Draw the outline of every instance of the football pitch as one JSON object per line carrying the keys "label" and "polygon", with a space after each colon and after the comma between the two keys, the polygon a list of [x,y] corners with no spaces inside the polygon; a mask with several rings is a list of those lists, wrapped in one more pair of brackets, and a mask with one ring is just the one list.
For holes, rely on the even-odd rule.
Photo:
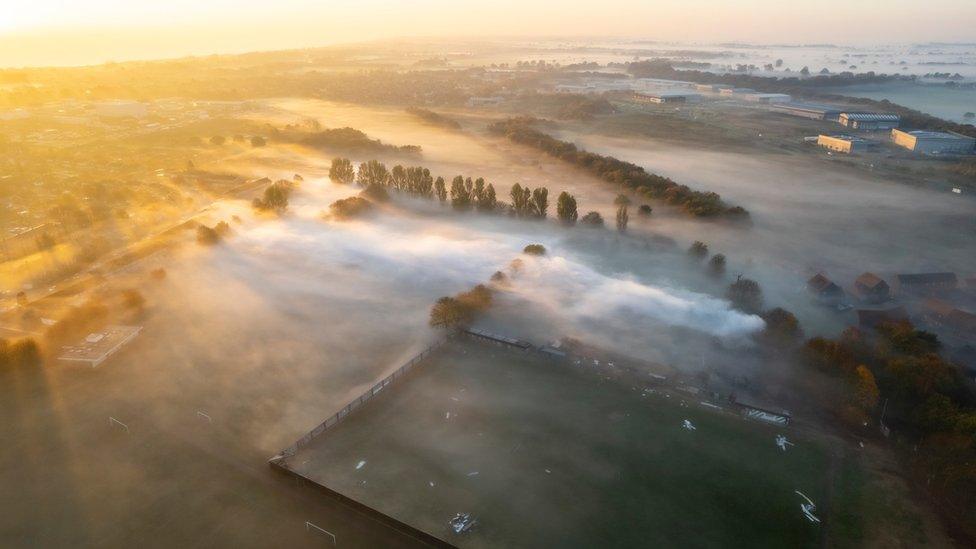
{"label": "football pitch", "polygon": [[[583,366],[460,338],[446,345],[409,376],[289,459],[289,468],[363,504],[461,547],[621,547],[676,546],[807,547],[820,545],[821,525],[808,519],[801,509],[801,492],[817,504],[823,502],[827,488],[828,457],[824,449],[784,428],[766,425],[703,406],[697,399],[647,383],[638,386],[607,379]],[[469,513],[476,525],[460,535],[451,531],[448,521],[458,513]],[[774,440],[782,433],[794,444],[783,451]]]}

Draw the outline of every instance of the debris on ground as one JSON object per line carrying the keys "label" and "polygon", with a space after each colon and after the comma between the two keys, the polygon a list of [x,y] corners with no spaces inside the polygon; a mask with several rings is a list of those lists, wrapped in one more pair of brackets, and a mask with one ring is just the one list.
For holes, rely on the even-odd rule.
{"label": "debris on ground", "polygon": [[457,513],[449,522],[450,527],[455,533],[460,534],[469,530],[478,522],[472,518],[469,513]]}

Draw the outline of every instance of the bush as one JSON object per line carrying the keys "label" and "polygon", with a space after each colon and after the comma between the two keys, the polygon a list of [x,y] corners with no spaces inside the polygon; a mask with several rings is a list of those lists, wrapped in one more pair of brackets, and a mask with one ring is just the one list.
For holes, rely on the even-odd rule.
{"label": "bush", "polygon": [[363,216],[369,213],[373,210],[373,204],[369,201],[360,197],[351,197],[342,199],[336,201],[330,205],[330,211],[332,216],[341,220],[350,219]]}
{"label": "bush", "polygon": [[359,195],[375,202],[381,203],[389,201],[390,197],[386,187],[377,183],[370,183]]}
{"label": "bush", "polygon": [[758,314],[762,309],[762,293],[759,285],[756,281],[745,278],[739,278],[729,286],[726,296],[735,308],[741,311],[753,314]]}
{"label": "bush", "polygon": [[217,231],[214,229],[200,224],[197,228],[196,240],[200,244],[209,246],[214,245],[220,242],[221,238]]}
{"label": "bush", "polygon": [[525,246],[523,252],[529,255],[534,255],[541,256],[546,254],[546,249],[543,245],[539,244],[532,244]]}
{"label": "bush", "polygon": [[583,225],[591,227],[604,227],[604,221],[602,217],[599,213],[595,211],[591,211],[582,217],[579,221]]}

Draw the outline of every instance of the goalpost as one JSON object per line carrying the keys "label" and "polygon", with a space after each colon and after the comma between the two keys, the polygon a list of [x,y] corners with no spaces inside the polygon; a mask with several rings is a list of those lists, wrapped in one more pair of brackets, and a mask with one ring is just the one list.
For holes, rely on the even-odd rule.
{"label": "goalpost", "polygon": [[334,546],[337,545],[336,536],[332,533],[306,520],[305,524],[307,533],[313,529],[317,531],[330,537],[332,541]]}

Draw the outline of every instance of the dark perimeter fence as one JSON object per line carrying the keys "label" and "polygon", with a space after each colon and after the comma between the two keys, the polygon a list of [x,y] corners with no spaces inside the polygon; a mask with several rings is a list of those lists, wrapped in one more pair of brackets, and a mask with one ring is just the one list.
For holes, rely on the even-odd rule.
{"label": "dark perimeter fence", "polygon": [[307,433],[290,446],[268,461],[272,469],[297,480],[300,485],[310,487],[315,491],[325,495],[368,517],[381,523],[428,546],[446,548],[455,548],[455,546],[433,535],[416,528],[336,491],[305,476],[289,467],[288,460],[322,434],[336,426],[354,411],[361,407],[395,383],[401,380],[435,351],[449,341],[450,337],[445,337],[431,344],[392,373],[375,384],[369,389]]}

